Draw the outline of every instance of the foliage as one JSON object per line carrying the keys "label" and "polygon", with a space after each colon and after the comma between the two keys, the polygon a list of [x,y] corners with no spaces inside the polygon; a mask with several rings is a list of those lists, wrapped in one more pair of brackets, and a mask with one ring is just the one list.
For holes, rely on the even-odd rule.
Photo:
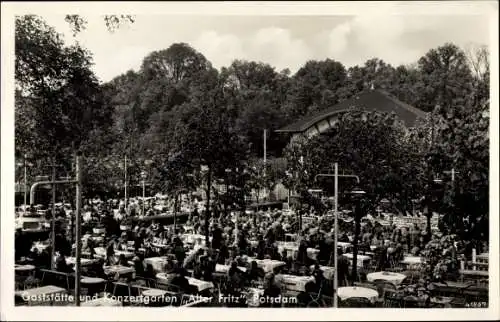
{"label": "foliage", "polygon": [[[450,43],[431,50],[412,65],[393,66],[375,57],[361,65],[348,68],[335,60],[308,61],[292,76],[288,70],[280,71],[265,63],[237,60],[218,72],[200,52],[185,43],[177,43],[146,55],[139,71],[128,71],[105,84],[99,84],[91,69],[92,55],[79,45],[66,46],[59,34],[39,17],[29,15],[16,18],[16,139],[16,157],[27,153],[34,166],[30,176],[47,174],[51,156],[64,166],[58,174],[71,173],[73,151],[79,147],[85,154],[85,188],[87,193],[122,190],[124,177],[124,157],[128,158],[128,183],[131,187],[140,184],[142,170],[148,173],[147,180],[153,190],[174,193],[180,189],[191,190],[207,182],[209,176],[226,181],[231,188],[224,203],[243,203],[251,189],[271,189],[280,181],[293,190],[304,192],[309,188],[320,185],[326,190],[331,189],[332,181],[314,180],[317,173],[331,172],[333,162],[339,162],[341,173],[358,175],[373,204],[385,196],[402,212],[412,209],[412,200],[427,196],[431,208],[445,213],[445,229],[461,234],[477,234],[477,222],[488,222],[489,161],[489,53],[484,46],[465,51]],[[307,115],[314,114],[371,87],[386,91],[407,103],[431,113],[414,128],[406,129],[391,115],[354,110],[342,116],[329,133],[309,139],[297,139],[286,146],[290,138],[273,131]],[[112,31],[122,23],[133,22],[134,17],[112,15],[103,18]],[[85,29],[86,19],[78,15],[67,15],[66,19],[76,33]],[[267,130],[267,164],[263,163],[263,130]],[[340,185],[345,192],[353,188],[354,182],[341,178]],[[431,187],[433,177],[444,177],[444,186]],[[443,172],[453,169],[458,172],[454,182]],[[201,166],[208,166],[208,173],[201,171]],[[452,220],[458,216],[466,220]],[[475,238],[488,238],[479,234]]]}
{"label": "foliage", "polygon": [[16,125],[16,155],[22,155],[27,152],[29,158],[37,162],[33,175],[46,174],[50,171],[46,166],[50,163],[63,164],[63,168],[57,170],[67,174],[71,169],[71,161],[74,149],[79,148],[97,132],[107,132],[113,111],[108,103],[108,98],[91,70],[92,60],[89,52],[77,45],[66,47],[59,34],[38,17],[33,15],[16,17],[15,49],[16,53],[15,67],[16,99],[15,121]]}
{"label": "foliage", "polygon": [[[106,26],[110,32],[114,32],[117,29],[122,25],[128,23],[134,23],[135,19],[133,15],[105,15],[103,18]],[[65,20],[70,26],[73,32],[74,37],[79,33],[85,30],[88,22],[85,18],[80,15],[66,15]]]}

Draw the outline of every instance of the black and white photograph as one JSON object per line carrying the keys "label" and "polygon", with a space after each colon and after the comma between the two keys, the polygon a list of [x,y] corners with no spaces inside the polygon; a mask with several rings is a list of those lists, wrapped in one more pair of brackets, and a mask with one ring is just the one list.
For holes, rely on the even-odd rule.
{"label": "black and white photograph", "polygon": [[[183,319],[228,319],[227,311],[242,321],[257,313],[264,319],[338,319],[333,312],[358,312],[363,319],[383,319],[383,312],[413,312],[398,319],[411,319],[413,314],[435,313],[442,317],[499,318],[498,269],[498,4],[493,1],[458,2],[367,2],[362,5],[349,2],[271,3],[262,2],[112,3],[30,3],[2,3],[2,318],[11,319],[8,310],[50,309],[47,319],[80,319],[71,307],[108,307],[106,317],[95,313],[91,318],[128,319],[174,319],[170,312],[184,312]],[[141,308],[140,312],[124,317],[130,308]]]}

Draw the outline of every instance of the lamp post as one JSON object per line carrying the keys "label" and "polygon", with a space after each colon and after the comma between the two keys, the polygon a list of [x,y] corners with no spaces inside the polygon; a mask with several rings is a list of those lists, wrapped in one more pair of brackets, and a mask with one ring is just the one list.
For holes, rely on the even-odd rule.
{"label": "lamp post", "polygon": [[19,166],[23,166],[24,170],[24,194],[24,203],[23,212],[25,216],[27,212],[27,192],[28,188],[27,179],[27,167],[32,165],[28,163],[27,158],[27,154],[24,154],[23,157],[23,161],[22,165],[21,163],[16,164]]}
{"label": "lamp post", "polygon": [[334,174],[327,173],[325,174],[319,174],[314,177],[316,182],[318,177],[334,177],[334,246],[334,271],[335,269],[334,276],[334,307],[338,307],[337,291],[338,289],[338,264],[337,266],[338,258],[337,252],[338,238],[338,182],[338,178],[341,177],[355,178],[359,185],[360,180],[357,175],[343,175],[345,174],[339,175],[338,172],[338,163],[334,163]]}
{"label": "lamp post", "polygon": [[125,210],[127,210],[127,156],[125,156],[124,159],[124,200],[125,198],[124,203]]}
{"label": "lamp post", "polygon": [[143,195],[142,193],[143,198],[142,203],[142,215],[145,216],[145,182],[146,176],[147,176],[145,171],[142,171],[141,173],[142,181]]}
{"label": "lamp post", "polygon": [[352,273],[352,277],[354,281],[357,276],[357,265],[358,243],[358,239],[360,232],[360,221],[363,215],[364,209],[362,203],[362,199],[367,192],[357,187],[350,192],[355,202],[355,209],[354,214],[355,218],[355,228],[353,244],[353,252]]}

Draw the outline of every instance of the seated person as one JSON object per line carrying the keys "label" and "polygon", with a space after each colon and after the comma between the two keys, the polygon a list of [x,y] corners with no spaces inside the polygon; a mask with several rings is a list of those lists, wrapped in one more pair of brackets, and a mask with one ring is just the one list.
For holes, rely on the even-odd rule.
{"label": "seated person", "polygon": [[[281,294],[281,290],[275,283],[275,277],[273,273],[267,273],[265,277],[264,288],[264,292],[263,296],[267,298],[267,297],[272,298],[276,298],[280,296]],[[261,306],[266,307],[271,307],[280,304],[273,304],[271,300],[267,301]]]}
{"label": "seated person", "polygon": [[106,246],[106,257],[113,257],[115,253],[114,241],[113,240],[109,240]]}
{"label": "seated person", "polygon": [[59,253],[59,254],[56,259],[55,267],[57,271],[68,273],[73,272],[73,271],[70,265],[67,264],[66,259],[63,253]]}
{"label": "seated person", "polygon": [[175,274],[175,275],[170,282],[170,284],[178,288],[181,292],[182,293],[190,293],[192,290],[191,286],[188,281],[186,277],[186,270],[182,268],[177,268]]}
{"label": "seated person", "polygon": [[243,279],[244,274],[238,267],[236,261],[233,261],[229,270],[228,269],[228,274],[229,284],[231,285],[230,290],[236,290],[241,288],[243,284],[244,278]]}
{"label": "seated person", "polygon": [[208,281],[213,281],[213,273],[215,272],[215,268],[216,264],[212,259],[212,258],[209,254],[202,262],[203,280]]}
{"label": "seated person", "polygon": [[156,279],[156,274],[152,265],[153,264],[147,264],[144,271],[142,276],[145,278],[150,279]]}
{"label": "seated person", "polygon": [[305,307],[309,306],[312,301],[314,304],[313,300],[314,298],[312,294],[316,292],[316,287],[315,283],[311,282],[307,282],[305,286],[305,291],[301,291],[297,296],[297,300],[300,306]]}
{"label": "seated person", "polygon": [[203,275],[203,272],[202,259],[200,260],[195,261],[193,268],[193,277],[197,279],[202,279]]}
{"label": "seated person", "polygon": [[104,259],[97,259],[94,263],[89,266],[88,267],[87,272],[88,276],[93,277],[97,277],[105,279],[107,278],[103,268],[104,262],[105,262]]}
{"label": "seated person", "polygon": [[176,258],[178,262],[183,263],[186,256],[185,250],[182,242],[179,237],[175,237],[174,242],[175,245],[173,250]]}
{"label": "seated person", "polygon": [[259,235],[258,238],[258,243],[256,249],[256,258],[260,260],[264,259],[266,248],[265,242],[262,235]]}
{"label": "seated person", "polygon": [[51,265],[51,259],[50,261],[51,251],[51,247],[49,246],[43,250],[42,251],[39,255],[37,259],[37,265],[34,266],[44,268],[50,269]]}
{"label": "seated person", "polygon": [[248,273],[248,277],[250,281],[257,281],[261,279],[262,278],[264,278],[265,274],[264,270],[258,266],[256,261],[252,261],[251,264],[251,266]]}
{"label": "seated person", "polygon": [[88,252],[90,254],[90,258],[93,259],[95,255],[95,247],[96,247],[94,239],[91,237],[90,236],[87,240],[86,246],[83,250],[84,252]]}
{"label": "seated person", "polygon": [[133,261],[135,270],[136,276],[144,276],[145,270],[143,261],[139,256],[135,256],[132,261]]}

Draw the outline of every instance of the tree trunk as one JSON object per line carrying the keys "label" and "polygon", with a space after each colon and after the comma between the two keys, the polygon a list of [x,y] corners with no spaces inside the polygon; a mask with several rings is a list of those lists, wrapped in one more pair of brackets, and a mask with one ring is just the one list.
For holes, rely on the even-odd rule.
{"label": "tree trunk", "polygon": [[210,204],[211,184],[211,173],[212,169],[210,165],[208,166],[207,181],[207,186],[206,195],[207,199],[206,204],[205,221],[205,225],[204,229],[205,233],[205,241],[207,248],[209,244],[209,230],[210,210]]}
{"label": "tree trunk", "polygon": [[353,283],[356,281],[357,277],[357,265],[358,245],[358,239],[360,232],[360,226],[361,217],[359,213],[359,209],[356,209],[355,214],[355,231],[353,243],[353,255],[352,268],[352,272],[351,279]]}

